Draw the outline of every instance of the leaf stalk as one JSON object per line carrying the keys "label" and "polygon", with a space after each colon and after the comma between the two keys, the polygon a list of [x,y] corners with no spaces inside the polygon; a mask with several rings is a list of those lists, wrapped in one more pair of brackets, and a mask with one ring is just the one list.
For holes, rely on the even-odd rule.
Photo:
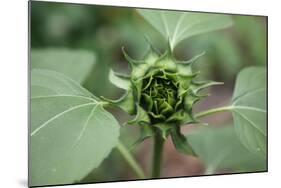
{"label": "leaf stalk", "polygon": [[119,142],[117,146],[118,151],[119,151],[128,164],[138,177],[138,178],[145,179],[146,177],[142,169],[138,163],[126,147],[120,142]]}
{"label": "leaf stalk", "polygon": [[221,112],[229,111],[233,109],[233,107],[231,106],[227,106],[223,107],[220,107],[211,109],[204,111],[201,112],[195,115],[195,118],[200,118],[213,114]]}

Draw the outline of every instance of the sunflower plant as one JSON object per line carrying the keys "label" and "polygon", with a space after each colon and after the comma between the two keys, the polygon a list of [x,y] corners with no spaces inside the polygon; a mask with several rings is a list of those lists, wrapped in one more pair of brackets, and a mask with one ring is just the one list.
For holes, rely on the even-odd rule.
{"label": "sunflower plant", "polygon": [[[148,177],[157,178],[161,177],[163,149],[166,140],[170,137],[177,151],[183,154],[202,157],[195,146],[189,142],[189,137],[181,132],[181,127],[193,124],[206,124],[199,119],[205,116],[224,111],[232,112],[235,131],[241,142],[248,150],[262,158],[266,159],[266,70],[262,67],[253,67],[245,68],[238,74],[231,103],[227,106],[211,109],[194,114],[194,107],[197,102],[209,96],[203,90],[213,85],[224,84],[219,82],[198,79],[201,70],[195,70],[194,65],[204,53],[200,54],[185,61],[176,59],[173,54],[176,46],[189,37],[203,33],[231,27],[233,23],[231,16],[227,15],[139,9],[135,11],[145,19],[163,38],[167,40],[167,44],[163,52],[155,48],[147,38],[149,48],[144,57],[139,60],[132,59],[122,47],[123,54],[130,68],[130,74],[126,75],[110,71],[108,78],[115,86],[125,91],[123,96],[116,100],[96,96],[81,86],[79,82],[74,80],[76,75],[48,69],[35,64],[35,60],[31,62],[32,69],[31,74],[31,99],[30,152],[31,156],[30,171],[30,184],[34,186],[71,183],[79,181],[95,168],[97,168],[110,153],[113,148],[117,148],[140,180]],[[106,107],[118,107],[124,111],[132,117],[124,126],[138,126],[141,135],[136,140],[135,146],[140,145],[144,139],[154,139],[151,175],[145,174],[141,167],[125,145],[119,141],[120,127],[119,123]],[[70,61],[76,58],[75,52],[65,52]],[[93,60],[90,54],[85,53],[83,57]]]}

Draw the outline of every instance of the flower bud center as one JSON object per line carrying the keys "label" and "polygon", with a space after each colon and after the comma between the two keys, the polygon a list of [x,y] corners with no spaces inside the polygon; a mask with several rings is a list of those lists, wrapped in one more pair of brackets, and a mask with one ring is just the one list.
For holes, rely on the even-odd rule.
{"label": "flower bud center", "polygon": [[176,76],[171,73],[167,73],[164,71],[159,71],[143,80],[143,84],[140,104],[143,109],[147,111],[152,122],[153,123],[157,123],[165,121],[168,118],[175,112],[178,105],[178,101],[181,101],[178,96],[178,89],[179,85],[176,80]]}

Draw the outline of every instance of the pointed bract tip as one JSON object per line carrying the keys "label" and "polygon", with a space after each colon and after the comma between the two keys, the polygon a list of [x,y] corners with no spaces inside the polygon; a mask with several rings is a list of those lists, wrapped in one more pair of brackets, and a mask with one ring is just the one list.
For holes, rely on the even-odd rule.
{"label": "pointed bract tip", "polygon": [[125,58],[129,64],[130,64],[131,68],[136,64],[138,64],[139,61],[135,60],[128,55],[126,51],[124,45],[122,48],[122,52]]}
{"label": "pointed bract tip", "polygon": [[194,65],[200,57],[204,56],[206,53],[204,50],[203,52],[202,52],[199,54],[195,56],[188,60],[177,61],[178,63],[183,64],[187,64]]}

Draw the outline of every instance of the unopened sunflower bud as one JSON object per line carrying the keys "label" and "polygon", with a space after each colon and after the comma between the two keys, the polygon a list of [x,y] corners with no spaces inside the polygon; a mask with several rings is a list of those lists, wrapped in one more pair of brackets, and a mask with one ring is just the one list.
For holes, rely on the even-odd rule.
{"label": "unopened sunflower bud", "polygon": [[[130,76],[121,75],[111,71],[110,76],[110,81],[118,87],[126,90],[126,94],[116,101],[105,99],[109,102],[120,107],[131,115],[135,115],[134,119],[128,122],[127,124],[140,125],[142,129],[141,141],[146,138],[160,133],[165,140],[169,134],[171,134],[177,149],[184,152],[184,150],[180,148],[181,142],[186,142],[180,132],[180,126],[184,124],[196,123],[192,110],[195,103],[207,95],[199,95],[200,90],[212,85],[216,85],[221,83],[208,81],[200,82],[194,80],[198,73],[194,73],[192,69],[193,64],[202,54],[199,55],[188,61],[177,61],[172,55],[170,49],[163,54],[159,54],[151,47],[143,60],[134,60],[128,56],[124,49],[123,50],[124,55],[130,66],[132,71]],[[187,153],[194,154],[192,151],[186,151]],[[149,135],[145,134],[147,131]]]}

